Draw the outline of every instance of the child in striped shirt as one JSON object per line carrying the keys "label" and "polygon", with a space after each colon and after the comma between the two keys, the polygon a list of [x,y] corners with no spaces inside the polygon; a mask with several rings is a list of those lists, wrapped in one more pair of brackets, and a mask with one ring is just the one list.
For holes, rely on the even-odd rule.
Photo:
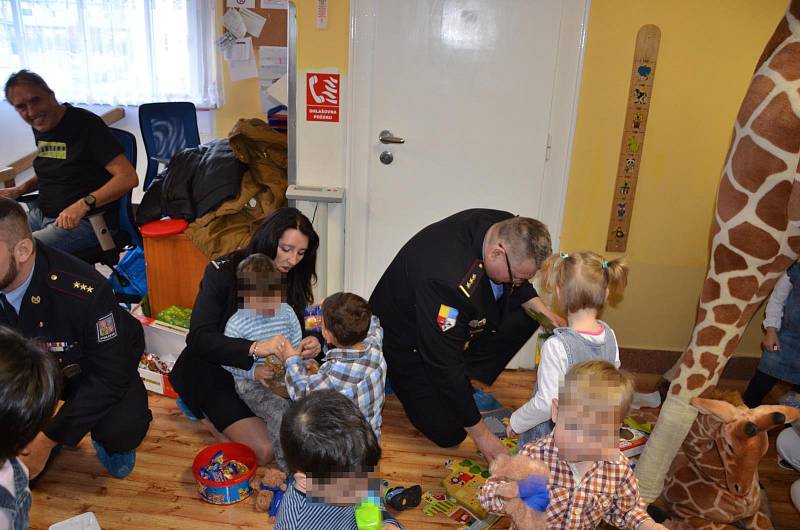
{"label": "child in striped shirt", "polygon": [[291,306],[284,302],[285,276],[277,268],[272,259],[263,254],[254,254],[241,261],[237,269],[238,294],[240,299],[240,309],[229,318],[224,331],[224,336],[254,341],[253,356],[254,362],[251,368],[247,370],[231,366],[224,366],[234,377],[236,392],[254,414],[265,421],[273,448],[276,464],[285,472],[286,466],[280,444],[279,436],[281,419],[290,402],[269,388],[275,388],[275,374],[281,370],[273,364],[265,361],[265,356],[275,359],[276,364],[280,364],[277,355],[284,343],[296,348],[302,339],[300,324]]}
{"label": "child in striped shirt", "polygon": [[274,530],[358,530],[360,521],[362,528],[403,529],[402,525],[383,510],[378,492],[380,486],[370,476],[374,471],[382,454],[378,440],[362,414],[352,401],[333,389],[325,389],[312,392],[291,405],[284,417],[281,427],[281,441],[292,480],[278,511]]}

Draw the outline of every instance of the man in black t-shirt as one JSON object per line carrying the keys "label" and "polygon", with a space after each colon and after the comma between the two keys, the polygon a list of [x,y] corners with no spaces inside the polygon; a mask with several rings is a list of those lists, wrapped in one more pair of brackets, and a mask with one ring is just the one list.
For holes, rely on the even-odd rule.
{"label": "man in black t-shirt", "polygon": [[24,183],[12,188],[0,189],[0,196],[15,198],[38,189],[38,199],[30,204],[28,215],[35,237],[50,247],[73,253],[96,246],[98,242],[88,218],[94,211],[102,210],[107,224],[112,231],[118,228],[117,200],[138,184],[138,178],[133,167],[124,155],[124,150],[103,120],[91,112],[65,104],[59,104],[54,93],[40,76],[27,70],[22,70],[10,76],[5,85],[5,97],[26,123],[32,127],[38,150],[37,156],[33,164],[35,175]]}

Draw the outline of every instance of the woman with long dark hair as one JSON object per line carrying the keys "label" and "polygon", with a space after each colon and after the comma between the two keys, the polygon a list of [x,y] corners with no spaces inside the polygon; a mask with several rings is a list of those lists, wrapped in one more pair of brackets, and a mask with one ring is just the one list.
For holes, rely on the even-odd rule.
{"label": "woman with long dark hair", "polygon": [[[180,396],[182,407],[187,414],[201,419],[217,439],[236,441],[250,446],[255,452],[261,465],[272,460],[273,452],[265,423],[251,411],[236,393],[233,376],[221,366],[233,366],[248,370],[254,362],[261,343],[224,336],[225,324],[239,306],[236,273],[238,264],[246,257],[258,253],[265,254],[273,259],[278,269],[286,275],[286,300],[302,323],[304,308],[313,302],[312,286],[316,279],[315,267],[319,238],[307,217],[295,208],[283,208],[276,211],[262,222],[246,247],[208,264],[193,309],[187,344],[176,363],[169,377],[173,386]],[[314,357],[321,352],[321,337],[311,334],[304,337],[300,345],[301,356],[309,358]]]}

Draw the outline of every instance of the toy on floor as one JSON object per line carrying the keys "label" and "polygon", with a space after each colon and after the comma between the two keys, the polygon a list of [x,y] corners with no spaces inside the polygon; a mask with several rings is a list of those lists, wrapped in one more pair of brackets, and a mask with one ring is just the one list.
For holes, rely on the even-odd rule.
{"label": "toy on floor", "polygon": [[234,442],[221,442],[205,448],[196,455],[192,464],[192,471],[197,483],[197,489],[203,500],[213,504],[231,504],[239,502],[250,496],[253,491],[249,483],[256,470],[257,463],[254,452],[246,445]]}
{"label": "toy on floor", "polygon": [[773,528],[762,502],[758,477],[758,463],[767,451],[769,442],[766,431],[800,417],[800,410],[780,405],[762,405],[754,409],[747,409],[737,393],[714,389],[704,394],[707,398],[692,397],[691,403],[700,412],[673,463],[667,476],[663,492],[655,505],[665,511],[670,518],[663,524],[671,529],[706,528],[710,529],[734,526],[762,529]]}
{"label": "toy on floor", "polygon": [[479,502],[478,495],[483,485],[490,474],[489,469],[483,465],[467,459],[449,461],[445,464],[450,472],[443,480],[443,484],[448,494],[454,498],[479,519],[486,519],[489,515]]}
{"label": "toy on floor", "polygon": [[415,485],[408,487],[392,487],[386,490],[383,496],[385,504],[399,511],[417,507],[421,503],[422,489],[420,485]]}
{"label": "toy on floor", "polygon": [[267,468],[261,478],[254,476],[251,480],[250,485],[255,492],[257,492],[255,507],[257,511],[263,512],[267,512],[270,520],[274,520],[287,487],[286,478],[286,473],[274,468]]}
{"label": "toy on floor", "polygon": [[543,462],[524,456],[512,456],[500,455],[490,466],[492,476],[509,481],[498,485],[496,492],[497,496],[505,499],[505,509],[517,529],[534,530],[546,528],[546,518],[544,514],[549,504],[549,495],[547,484],[549,477],[549,469]]}

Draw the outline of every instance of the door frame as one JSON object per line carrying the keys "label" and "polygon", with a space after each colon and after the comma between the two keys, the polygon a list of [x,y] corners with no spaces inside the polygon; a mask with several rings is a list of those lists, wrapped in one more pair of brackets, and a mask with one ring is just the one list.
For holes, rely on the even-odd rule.
{"label": "door frame", "polygon": [[[376,22],[374,4],[383,0],[350,0],[350,38],[348,86],[346,102],[349,113],[346,127],[345,178],[347,197],[345,206],[344,289],[368,297],[370,293],[366,293],[367,249],[369,214],[369,163],[374,143],[370,129],[372,100],[371,96]],[[538,218],[548,224],[555,250],[559,245],[575,129],[582,70],[591,0],[561,0],[561,19],[552,105],[548,127],[550,138],[550,157],[545,166],[541,194],[555,199],[541,202]],[[547,146],[542,146],[543,157]]]}

